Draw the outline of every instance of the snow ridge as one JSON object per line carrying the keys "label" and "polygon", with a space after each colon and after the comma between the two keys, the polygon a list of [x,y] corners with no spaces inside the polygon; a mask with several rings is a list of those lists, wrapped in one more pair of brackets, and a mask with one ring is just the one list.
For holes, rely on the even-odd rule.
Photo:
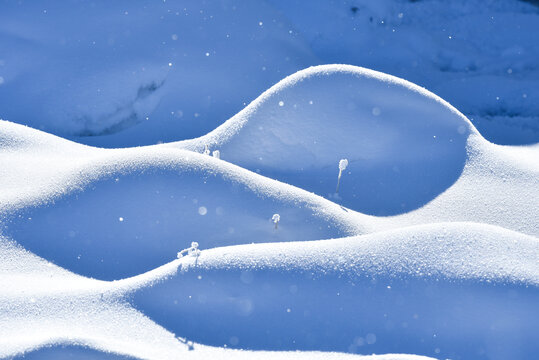
{"label": "snow ridge", "polygon": [[[197,139],[136,148],[104,149],[85,146],[8,121],[0,121],[0,298],[0,358],[8,358],[52,346],[70,345],[144,359],[201,358],[356,358],[342,352],[404,352],[465,359],[474,356],[467,343],[481,345],[487,357],[504,349],[519,349],[524,355],[533,353],[539,279],[539,225],[537,221],[539,175],[538,147],[509,147],[490,144],[460,112],[434,94],[404,80],[370,70],[344,65],[327,65],[306,69],[284,79],[214,131]],[[412,355],[379,355],[367,359],[420,359]],[[466,321],[487,311],[492,315],[489,321]],[[250,349],[246,351],[223,349],[223,344]]]}

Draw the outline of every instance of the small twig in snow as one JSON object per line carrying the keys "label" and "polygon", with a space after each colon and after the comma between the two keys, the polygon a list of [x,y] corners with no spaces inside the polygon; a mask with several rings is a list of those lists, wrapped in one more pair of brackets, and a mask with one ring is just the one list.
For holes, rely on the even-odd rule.
{"label": "small twig in snow", "polygon": [[199,257],[201,251],[198,248],[199,245],[198,242],[192,242],[191,245],[191,247],[184,249],[177,253],[177,257],[178,259],[182,258],[186,253],[189,256],[193,256],[198,258],[198,255]]}
{"label": "small twig in snow", "polygon": [[348,160],[346,159],[341,159],[339,162],[339,172],[337,185],[336,189],[336,193],[338,193],[339,189],[340,181],[342,174],[343,171],[347,168],[348,164]]}
{"label": "small twig in snow", "polygon": [[274,214],[271,219],[272,221],[275,225],[275,229],[279,228],[278,227],[278,224],[280,220],[280,215],[278,214]]}
{"label": "small twig in snow", "polygon": [[210,150],[208,145],[206,143],[205,148],[203,152],[204,155],[210,155]]}

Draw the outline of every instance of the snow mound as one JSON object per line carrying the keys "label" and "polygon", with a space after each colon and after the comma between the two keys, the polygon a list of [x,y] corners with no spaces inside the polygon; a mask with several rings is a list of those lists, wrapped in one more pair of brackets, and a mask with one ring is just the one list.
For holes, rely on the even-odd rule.
{"label": "snow mound", "polygon": [[[406,81],[361,68],[339,65],[308,68],[280,82],[227,122],[202,138],[175,143],[123,149],[103,149],[82,145],[11,122],[0,122],[0,359],[31,353],[35,357],[96,356],[93,350],[145,359],[195,358],[342,358],[342,353],[412,353],[445,358],[476,359],[527,358],[539,350],[533,337],[537,332],[538,270],[539,146],[503,147],[487,142],[463,115],[433,94]],[[416,359],[412,356],[389,355],[371,359]],[[191,244],[200,244],[200,251],[182,251]]]}
{"label": "snow mound", "polygon": [[[114,4],[104,1],[90,3],[49,3],[45,4],[19,3],[4,3],[0,15],[0,36],[3,51],[0,57],[0,117],[59,135],[75,138],[79,141],[107,147],[121,147],[154,144],[160,141],[173,141],[203,135],[242,108],[243,104],[283,77],[318,61],[299,36],[291,36],[288,32],[291,26],[285,16],[265,2],[229,2],[220,6],[195,0],[184,0],[180,2],[139,3],[120,1]],[[234,92],[229,91],[229,83],[237,84]]]}
{"label": "snow mound", "polygon": [[182,347],[170,333],[154,323],[124,301],[125,291],[115,289],[116,284],[86,278],[66,271],[22,249],[5,238],[0,236],[0,283],[2,287],[0,294],[0,358],[8,358],[46,345],[63,344],[89,346],[95,349],[133,355],[145,358],[170,358],[171,351],[180,351]]}
{"label": "snow mound", "polygon": [[198,344],[175,336],[133,308],[126,300],[128,294],[146,287],[175,274],[179,266],[186,266],[197,259],[188,257],[173,261],[147,273],[132,278],[111,282],[89,279],[66,271],[24,250],[4,237],[0,237],[0,282],[2,289],[0,296],[0,358],[10,358],[19,355],[25,358],[54,359],[76,358],[94,359],[119,359],[125,356],[146,359],[170,359],[180,357],[190,359],[244,359],[284,357],[294,359],[356,358],[370,360],[404,360],[427,359],[419,356],[395,355],[356,357],[351,355],[332,353],[288,353],[256,352],[220,349]]}
{"label": "snow mound", "polygon": [[197,139],[180,142],[172,145],[200,152],[207,145],[221,151],[222,158],[249,169],[325,196],[335,192],[339,159],[346,158],[350,163],[349,170],[344,173],[340,193],[344,205],[368,213],[385,215],[405,212],[422,206],[451,185],[459,176],[466,160],[466,141],[469,135],[478,133],[469,121],[449,104],[426,90],[399,78],[362,68],[343,65],[324,65],[303,70],[283,80],[268,90],[238,114],[207,135]]}
{"label": "snow mound", "polygon": [[252,269],[258,270],[283,268],[292,271],[300,270],[304,272],[317,271],[342,273],[351,279],[364,276],[415,277],[444,278],[454,280],[472,280],[506,282],[535,286],[539,286],[539,270],[536,265],[539,254],[539,241],[534,237],[491,225],[453,222],[449,223],[421,225],[380,232],[347,238],[293,243],[259,244],[206,250],[195,265],[197,269],[229,268]]}
{"label": "snow mound", "polygon": [[407,353],[432,355],[442,358],[477,359],[476,354],[483,348],[481,358],[520,358],[537,350],[534,334],[538,312],[536,304],[539,299],[539,272],[537,265],[539,242],[536,238],[488,225],[465,223],[447,223],[412,227],[356,237],[310,242],[244,245],[204,250],[196,262],[182,267],[182,271],[167,281],[137,293],[134,298],[135,305],[161,324],[198,342],[215,345],[226,343],[233,339],[241,348],[285,350],[290,349],[313,350],[331,350],[367,353],[403,351]]}
{"label": "snow mound", "polygon": [[468,141],[468,159],[462,174],[457,182],[434,200],[418,210],[393,218],[392,223],[404,225],[452,221],[468,221],[491,224],[539,237],[539,224],[538,220],[539,198],[536,193],[539,188],[539,146],[521,147],[511,147],[492,144],[477,136],[471,136]]}
{"label": "snow mound", "polygon": [[[109,280],[137,274],[154,268],[165,261],[180,248],[185,248],[193,241],[199,241],[210,247],[257,242],[296,241],[354,235],[370,225],[369,217],[347,211],[334,203],[302,190],[255,174],[215,158],[182,150],[154,147],[108,150],[82,146],[14,123],[0,122],[0,139],[13,145],[0,150],[1,175],[0,214],[3,219],[3,232],[34,253],[80,274]],[[272,215],[278,211],[282,217],[277,228],[272,221]]]}
{"label": "snow mound", "polygon": [[537,7],[529,1],[508,1],[456,0],[449,8],[444,0],[418,1],[386,0],[341,0],[313,3],[306,7],[302,0],[229,1],[221,6],[194,0],[175,2],[123,2],[61,3],[5,2],[0,13],[0,37],[3,49],[0,59],[0,117],[98,146],[119,147],[152,144],[200,136],[224,121],[276,81],[307,66],[332,63],[344,63],[362,66],[398,76],[424,86],[447,100],[470,118],[487,139],[502,144],[529,144],[539,142],[539,94],[537,90],[539,49],[535,34],[539,31]]}
{"label": "snow mound", "polygon": [[[430,222],[463,221],[487,223],[534,235],[539,235],[539,225],[536,220],[539,203],[536,193],[539,183],[539,147],[512,147],[495,145],[485,140],[465,117],[444,101],[433,94],[404,80],[362,68],[340,65],[326,65],[303,70],[287,78],[267,91],[237,115],[209,134],[197,139],[161,145],[165,147],[178,147],[200,152],[207,147],[220,150],[221,158],[262,174],[303,188],[362,213],[373,215],[403,215],[390,218],[381,229]],[[339,180],[339,159],[349,159],[349,165]]]}
{"label": "snow mound", "polygon": [[[354,360],[434,360],[434,358],[416,355],[395,354],[377,355],[358,355],[330,352],[287,352],[265,351],[227,350],[206,347],[198,345],[195,352],[183,353],[181,358],[191,360],[203,360],[211,358],[217,360],[266,360],[268,359],[273,360],[277,358],[295,360],[345,360],[349,359]],[[129,357],[110,353],[98,352],[85,348],[70,346],[72,347],[57,346],[38,350],[20,357],[15,357],[15,359],[28,359],[32,360],[36,359],[43,360],[47,359],[58,360],[72,359],[74,358],[88,360],[109,360],[132,359]]]}
{"label": "snow mound", "polygon": [[401,77],[427,88],[452,104],[470,119],[486,139],[498,144],[533,144],[539,141],[539,90],[536,85],[539,78],[539,43],[534,36],[539,30],[539,14],[536,1],[508,1],[454,0],[449,7],[445,0],[414,1],[392,0],[338,0],[330,2],[315,2],[306,7],[302,0],[269,0],[287,16],[318,58],[324,63],[343,63],[362,66]]}

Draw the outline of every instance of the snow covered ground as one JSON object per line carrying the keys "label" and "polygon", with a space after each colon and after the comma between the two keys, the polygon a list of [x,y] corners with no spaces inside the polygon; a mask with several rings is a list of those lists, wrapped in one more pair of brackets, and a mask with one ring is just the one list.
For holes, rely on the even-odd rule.
{"label": "snow covered ground", "polygon": [[266,89],[286,76],[312,65],[335,63],[358,65],[400,77],[425,87],[448,101],[465,114],[489,141],[499,144],[531,144],[539,141],[539,92],[536,85],[539,80],[539,8],[530,1],[454,0],[449,4],[445,1],[363,0],[311,1],[308,5],[298,0],[239,1],[235,0],[201,2],[197,0],[165,1],[97,1],[27,2],[3,0],[0,5],[0,117],[92,145],[107,147],[146,145],[192,138],[205,134],[239,111]]}
{"label": "snow covered ground", "polygon": [[[539,10],[533,3],[517,1],[342,1],[329,2],[269,1],[161,2],[10,2],[0,2],[0,117],[0,192],[0,359],[339,359],[392,360],[451,359],[528,359],[536,357],[539,313],[539,93],[539,46],[533,34],[539,27]],[[309,66],[332,62],[353,64]]]}

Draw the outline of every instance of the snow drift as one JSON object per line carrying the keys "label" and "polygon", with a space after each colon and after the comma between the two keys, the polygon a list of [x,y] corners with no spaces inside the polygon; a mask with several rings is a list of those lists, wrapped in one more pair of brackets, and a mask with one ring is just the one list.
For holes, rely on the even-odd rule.
{"label": "snow drift", "polygon": [[466,141],[469,135],[477,132],[466,118],[444,101],[427,91],[401,79],[358,67],[329,65],[310,68],[290,76],[267,91],[237,115],[209,134],[198,139],[176,143],[178,147],[199,151],[206,145],[220,150],[224,159],[244,167],[312,191],[324,196],[335,191],[338,160],[346,157],[350,162],[350,170],[345,173],[341,190],[344,205],[365,212],[383,215],[405,212],[420,207],[451,185],[459,176],[466,160]]}
{"label": "snow drift", "polygon": [[[252,173],[212,157],[176,149],[148,148],[108,150],[96,149],[80,145],[12,123],[0,122],[2,143],[6,144],[0,157],[4,164],[0,181],[3,191],[0,198],[2,216],[6,225],[4,232],[35,253],[81,274],[110,280],[147,271],[161,264],[173,253],[194,241],[204,241],[205,246],[218,246],[257,242],[293,241],[343,236],[357,233],[361,227],[360,214],[350,215],[338,205],[302,190]],[[283,218],[277,231],[271,222],[271,216],[278,210]]]}
{"label": "snow drift", "polygon": [[167,327],[199,342],[218,345],[233,339],[246,348],[358,351],[370,353],[403,351],[409,353],[429,354],[435,349],[441,350],[433,356],[464,359],[521,357],[537,350],[532,329],[536,327],[539,274],[537,267],[539,244],[535,238],[484,224],[448,223],[412,227],[350,238],[310,242],[246,245],[206,250],[202,252],[197,262],[182,267],[182,272],[167,281],[136,294],[134,301],[146,313]]}
{"label": "snow drift", "polygon": [[[509,147],[494,145],[485,140],[462,114],[438,97],[406,81],[361,68],[333,65],[306,69],[274,86],[234,117],[204,137],[187,141],[127,149],[103,149],[82,145],[11,122],[0,121],[0,325],[0,357],[8,358],[30,352],[36,357],[97,356],[91,349],[147,359],[273,357],[321,358],[346,356],[338,353],[311,353],[306,351],[362,353],[411,353],[437,357],[468,359],[525,358],[539,351],[533,337],[537,330],[539,227],[537,223],[539,167],[537,147]],[[177,252],[195,241],[201,244],[202,254],[174,260]],[[341,159],[347,159],[338,194],[334,194]],[[373,359],[413,359],[408,355],[390,355]],[[220,158],[202,154],[219,150]],[[279,214],[278,226],[271,221],[273,214]]]}

